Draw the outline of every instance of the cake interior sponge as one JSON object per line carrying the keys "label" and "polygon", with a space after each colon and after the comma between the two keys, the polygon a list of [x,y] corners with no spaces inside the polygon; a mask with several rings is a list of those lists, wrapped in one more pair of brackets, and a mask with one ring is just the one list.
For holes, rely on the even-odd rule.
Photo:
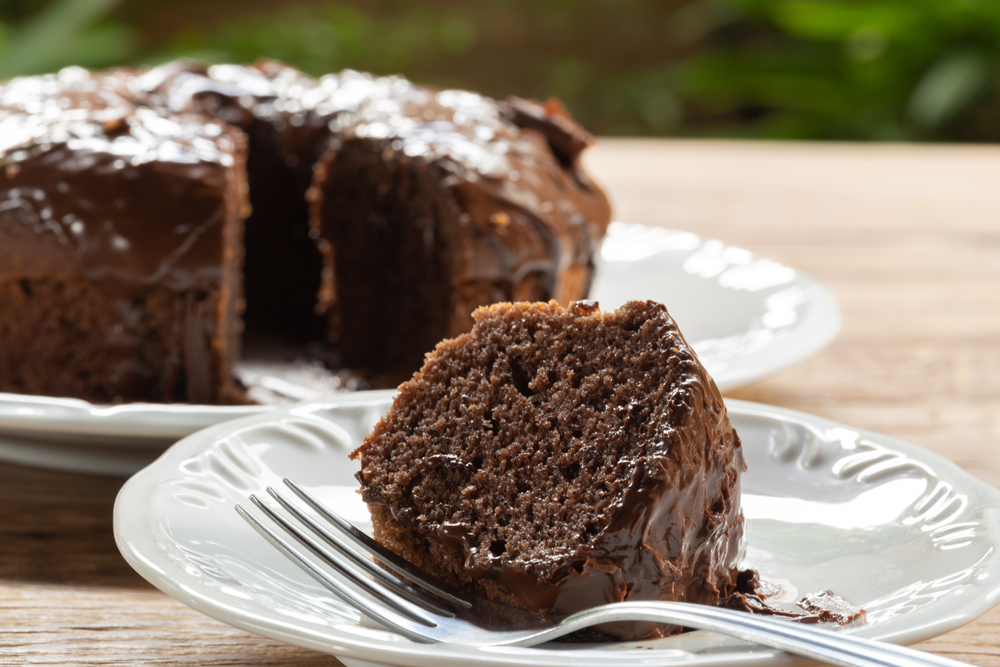
{"label": "cake interior sponge", "polygon": [[[602,312],[595,302],[576,302],[566,309],[554,302],[499,304],[476,310],[472,332],[438,344],[418,373],[402,385],[391,409],[352,457],[361,459],[360,484],[372,514],[376,539],[425,570],[496,602],[558,616],[607,602],[658,599],[720,604],[735,590],[744,547],[739,478],[745,467],[740,440],[730,424],[721,395],[663,305],[633,300],[614,312]],[[623,639],[650,634],[651,629],[624,625],[610,631]]]}

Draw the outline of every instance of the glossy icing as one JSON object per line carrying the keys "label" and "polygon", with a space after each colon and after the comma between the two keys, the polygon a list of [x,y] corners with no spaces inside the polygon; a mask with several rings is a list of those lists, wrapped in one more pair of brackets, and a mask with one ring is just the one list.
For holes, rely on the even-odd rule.
{"label": "glossy icing", "polygon": [[129,92],[130,73],[95,74],[74,67],[52,75],[14,79],[0,87],[0,232],[18,242],[0,244],[0,278],[85,278],[105,285],[116,293],[131,294],[155,284],[178,292],[219,284],[222,267],[222,228],[226,213],[226,194],[243,140],[222,125],[193,116],[167,115],[139,105]]}

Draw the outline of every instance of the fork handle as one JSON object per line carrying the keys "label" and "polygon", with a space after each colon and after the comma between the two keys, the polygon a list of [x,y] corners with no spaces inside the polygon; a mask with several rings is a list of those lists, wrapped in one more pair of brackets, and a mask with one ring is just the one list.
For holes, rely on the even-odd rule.
{"label": "fork handle", "polygon": [[853,634],[828,630],[727,609],[682,603],[651,601],[647,602],[621,602],[579,612],[568,617],[556,627],[547,629],[514,643],[518,645],[532,645],[578,630],[609,622],[624,621],[649,621],[715,631],[752,642],[811,658],[825,663],[847,667],[968,667],[968,664],[901,646],[868,639]]}

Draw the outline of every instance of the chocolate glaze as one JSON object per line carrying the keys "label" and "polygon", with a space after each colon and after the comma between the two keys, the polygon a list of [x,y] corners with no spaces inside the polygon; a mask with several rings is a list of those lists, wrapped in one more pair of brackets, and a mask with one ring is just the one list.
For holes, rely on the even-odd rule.
{"label": "chocolate glaze", "polygon": [[[237,237],[225,227],[229,218],[239,219],[244,138],[222,124],[189,115],[167,114],[141,106],[129,88],[133,75],[125,71],[97,74],[71,67],[53,75],[14,79],[0,86],[0,238],[0,283],[16,280],[86,281],[100,287],[119,316],[114,326],[121,342],[133,338],[137,346],[146,331],[135,299],[155,288],[176,293],[190,315],[194,298],[181,295],[199,293],[195,301],[224,299],[239,286],[229,284],[226,274],[238,269]],[[218,373],[228,376],[227,362],[219,357],[213,338],[230,333],[216,330],[230,326],[209,312],[210,325],[188,322],[188,331],[178,339],[183,347],[188,391],[179,396],[144,396],[148,400],[217,400]],[[123,373],[132,360],[125,357],[121,362]]]}
{"label": "chocolate glaze", "polygon": [[768,586],[761,586],[756,571],[746,570],[740,576],[737,589],[725,600],[724,605],[728,608],[764,616],[774,616],[805,624],[817,624],[834,623],[841,626],[866,624],[866,610],[829,590],[807,595],[794,604],[807,613],[799,613],[778,608],[768,601],[768,596],[763,592]]}
{"label": "chocolate glaze", "polygon": [[0,88],[0,196],[6,220],[17,219],[21,227],[5,226],[7,233],[36,234],[47,253],[18,252],[0,266],[0,278],[40,276],[80,276],[105,283],[125,296],[154,283],[178,291],[218,284],[221,271],[222,243],[221,228],[226,215],[226,189],[242,139],[221,125],[190,116],[167,117],[151,109],[140,108],[114,88],[129,78],[125,73],[103,76],[72,68],[55,75],[11,80]]}
{"label": "chocolate glaze", "polygon": [[801,622],[820,623],[836,623],[840,625],[857,624],[864,624],[866,620],[866,610],[828,590],[807,595],[795,604],[806,611],[806,615],[798,616],[793,619]]}

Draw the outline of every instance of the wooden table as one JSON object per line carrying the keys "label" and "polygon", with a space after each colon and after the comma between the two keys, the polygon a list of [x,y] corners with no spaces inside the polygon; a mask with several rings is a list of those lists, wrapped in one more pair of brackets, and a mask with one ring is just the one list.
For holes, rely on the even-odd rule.
{"label": "wooden table", "polygon": [[[730,393],[732,397],[786,406],[907,440],[946,456],[982,480],[1000,487],[1000,206],[1000,148],[748,143],[608,139],[589,153],[593,172],[614,197],[620,219],[689,230],[734,244],[807,271],[832,289],[841,304],[845,324],[835,343],[814,357],[768,379]],[[0,464],[0,664],[338,665],[334,658],[252,635],[199,615],[155,590],[129,568],[116,550],[111,533],[113,500],[123,480],[63,474]],[[924,644],[920,647],[979,665],[1000,666],[1000,611],[1000,607],[968,625]]]}

